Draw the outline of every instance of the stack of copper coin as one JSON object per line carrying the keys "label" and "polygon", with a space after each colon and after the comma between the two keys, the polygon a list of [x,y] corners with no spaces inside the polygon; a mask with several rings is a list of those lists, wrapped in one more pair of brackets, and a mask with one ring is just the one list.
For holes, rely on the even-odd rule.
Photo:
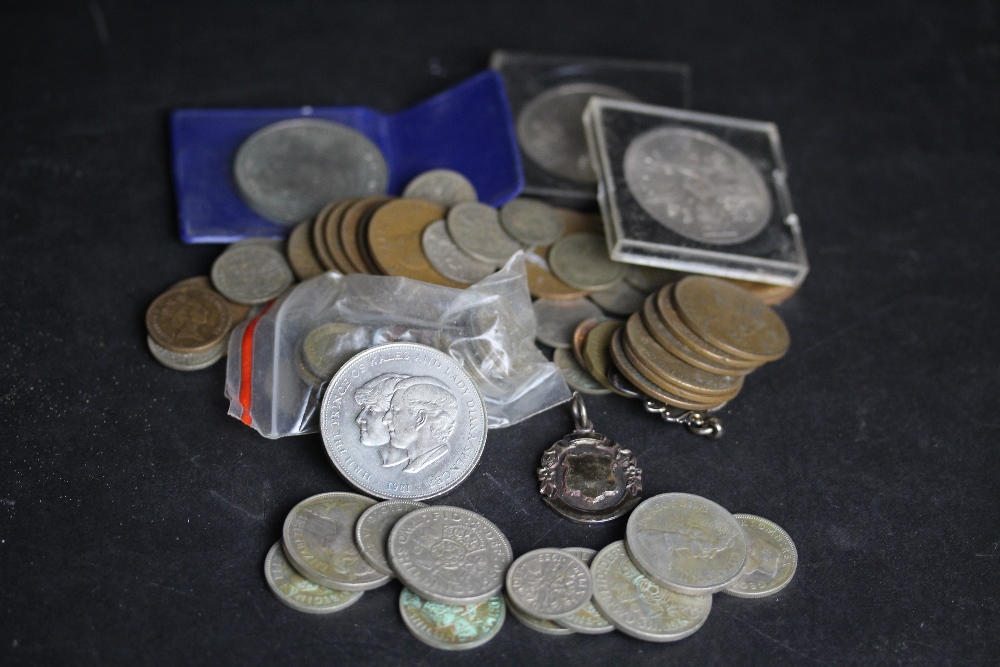
{"label": "stack of copper coin", "polygon": [[604,387],[618,394],[651,398],[671,406],[692,410],[710,410],[734,398],[743,386],[744,376],[764,363],[778,359],[786,353],[789,343],[788,331],[779,316],[755,295],[725,280],[701,276],[690,276],[665,286],[647,298],[642,309],[632,314],[626,322],[589,320],[579,326],[574,337],[574,350],[580,363]]}

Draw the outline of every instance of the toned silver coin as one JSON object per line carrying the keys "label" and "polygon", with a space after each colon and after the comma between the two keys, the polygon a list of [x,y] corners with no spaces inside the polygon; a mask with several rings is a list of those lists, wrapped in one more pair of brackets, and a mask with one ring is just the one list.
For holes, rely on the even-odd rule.
{"label": "toned silver coin", "polygon": [[563,636],[575,634],[573,630],[558,624],[554,621],[536,618],[517,608],[505,594],[505,599],[508,611],[523,625],[539,633],[556,636]]}
{"label": "toned silver coin", "polygon": [[495,595],[480,603],[460,606],[440,603],[425,599],[404,587],[399,598],[400,612],[405,625],[415,638],[432,647],[445,650],[466,650],[481,646],[496,636],[505,621],[506,607],[502,595]]}
{"label": "toned silver coin", "polygon": [[311,376],[322,381],[329,380],[339,368],[359,350],[364,349],[370,342],[369,332],[362,326],[338,322],[322,324],[311,331],[302,342],[300,348],[300,358],[305,368]]}
{"label": "toned silver coin", "polygon": [[711,610],[712,595],[684,595],[662,587],[639,571],[630,559],[623,541],[617,541],[602,549],[592,561],[591,570],[594,582],[594,603],[600,611],[619,631],[638,639],[655,642],[677,641],[694,633],[705,623]]}
{"label": "toned silver coin", "polygon": [[516,132],[519,144],[524,154],[545,170],[562,178],[581,183],[593,184],[598,180],[592,168],[581,118],[586,104],[592,96],[626,100],[636,100],[633,96],[617,88],[605,85],[584,82],[566,84],[547,90],[533,99],[524,106],[517,119]]}
{"label": "toned silver coin", "polygon": [[475,283],[496,271],[496,265],[492,262],[483,262],[469,255],[460,249],[451,238],[446,229],[446,223],[441,219],[427,226],[421,234],[421,245],[428,261],[434,269],[446,277],[457,282],[467,284]]}
{"label": "toned silver coin", "polygon": [[[555,620],[557,624],[582,634],[604,634],[615,630],[614,625],[603,616],[591,599],[583,608],[574,613]],[[569,547],[562,550],[576,557],[589,567],[597,552],[592,549],[577,547]]]}
{"label": "toned silver coin", "polygon": [[646,500],[632,511],[626,529],[626,546],[635,565],[649,578],[674,591],[688,595],[704,595],[723,590],[740,577],[747,559],[747,542],[742,527],[729,512],[714,502],[692,494],[668,492]]}
{"label": "toned silver coin", "polygon": [[282,294],[294,281],[293,273],[281,252],[270,246],[261,244],[232,245],[216,259],[211,268],[211,279],[214,286],[224,297],[237,303],[248,304],[264,303]]}
{"label": "toned silver coin", "polygon": [[788,533],[772,521],[753,515],[735,513],[734,517],[742,527],[747,538],[749,553],[746,566],[738,579],[722,592],[738,597],[749,598],[758,598],[773,595],[785,588],[794,576],[798,561],[797,549]]}
{"label": "toned silver coin", "polygon": [[486,440],[486,410],[478,388],[461,366],[450,356],[427,346],[411,343],[390,343],[365,350],[347,361],[331,379],[320,408],[320,429],[328,455],[340,474],[356,488],[381,499],[425,500],[445,494],[466,479],[480,459]]}
{"label": "toned silver coin", "polygon": [[477,202],[464,202],[453,207],[447,212],[446,223],[447,231],[456,245],[469,255],[484,262],[490,262],[497,266],[504,264],[514,253],[521,249],[520,243],[509,235],[500,224],[498,211],[491,206]]}
{"label": "toned silver coin", "polygon": [[526,246],[545,245],[553,243],[563,235],[564,223],[557,211],[551,206],[541,201],[525,198],[517,198],[501,206],[499,214],[500,223],[506,232]]}
{"label": "toned silver coin", "polygon": [[772,210],[771,194],[759,170],[740,152],[728,144],[706,133],[682,127],[664,127],[648,131],[632,140],[623,159],[625,179],[629,189],[641,207],[660,224],[685,238],[702,243],[716,245],[729,245],[741,243],[758,235],[770,221]]}
{"label": "toned silver coin", "polygon": [[207,368],[215,364],[225,355],[229,339],[224,339],[211,348],[201,352],[188,353],[174,352],[158,344],[151,336],[147,335],[147,345],[154,358],[161,364],[173,370],[184,371],[195,371]]}
{"label": "toned silver coin", "polygon": [[355,525],[354,539],[359,552],[372,567],[386,575],[395,576],[386,552],[388,537],[398,519],[415,510],[426,507],[425,503],[402,500],[390,500],[378,503],[364,511]]}
{"label": "toned silver coin", "polygon": [[589,570],[585,564],[573,555],[559,549],[545,548],[527,552],[516,559],[508,569],[506,577],[506,592],[511,601],[522,610],[535,617],[547,620],[553,620],[577,612],[589,602],[592,594],[592,580]]}
{"label": "toned silver coin", "polygon": [[449,208],[463,202],[474,202],[478,200],[477,192],[471,182],[461,174],[455,171],[447,169],[434,169],[418,175],[407,185],[403,192],[402,197],[420,199],[436,202],[444,207]]}
{"label": "toned silver coin", "polygon": [[288,226],[313,216],[327,203],[341,198],[381,194],[385,192],[388,176],[386,161],[378,147],[363,134],[341,124],[317,119],[293,119],[272,124],[251,135],[238,149],[234,162],[234,177],[239,191],[249,207],[265,218]]}
{"label": "toned silver coin", "polygon": [[639,290],[624,280],[620,280],[613,285],[605,289],[592,292],[589,296],[602,310],[613,315],[627,316],[641,309],[646,298],[646,293]]}
{"label": "toned silver coin", "polygon": [[603,319],[603,315],[598,307],[587,299],[558,300],[544,299],[537,299],[532,306],[536,321],[536,339],[546,345],[556,348],[568,348],[572,346],[573,335],[576,328],[583,321],[589,319]]}
{"label": "toned silver coin", "polygon": [[601,384],[584,368],[580,364],[572,351],[566,348],[556,348],[553,357],[553,361],[559,369],[570,388],[585,394],[594,395],[606,395],[612,392]]}
{"label": "toned silver coin", "polygon": [[561,280],[574,287],[591,291],[609,288],[623,278],[626,269],[625,265],[613,262],[609,256],[605,238],[602,234],[586,233],[569,234],[553,244],[548,253],[548,261],[551,271]]}
{"label": "toned silver coin", "polygon": [[512,552],[508,540],[494,524],[480,515],[465,509],[447,506],[435,506],[416,510],[399,519],[390,533],[388,544],[389,561],[399,579],[409,588],[425,598],[447,604],[462,605],[475,604],[490,598],[502,589],[505,573],[512,560]]}
{"label": "toned silver coin", "polygon": [[302,501],[291,510],[284,523],[282,536],[286,555],[294,567],[304,576],[314,582],[330,588],[350,591],[369,590],[389,582],[389,577],[371,567],[358,551],[354,542],[354,525],[363,511],[376,502],[354,493],[330,492],[313,496]]}
{"label": "toned silver coin", "polygon": [[357,602],[363,595],[363,591],[342,591],[321,586],[305,578],[294,569],[285,556],[280,540],[272,546],[267,555],[264,568],[266,581],[274,594],[280,602],[298,611],[313,614],[325,614],[340,611]]}

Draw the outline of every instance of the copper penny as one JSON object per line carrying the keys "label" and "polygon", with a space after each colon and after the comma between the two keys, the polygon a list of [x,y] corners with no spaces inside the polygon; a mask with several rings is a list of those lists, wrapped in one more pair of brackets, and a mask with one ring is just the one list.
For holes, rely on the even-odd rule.
{"label": "copper penny", "polygon": [[658,343],[669,352],[690,364],[703,370],[720,375],[744,375],[757,367],[745,368],[731,367],[701,355],[697,349],[688,345],[678,338],[663,322],[656,309],[656,295],[651,295],[646,299],[641,311],[643,323],[646,329]]}
{"label": "copper penny", "polygon": [[386,275],[402,276],[435,284],[458,288],[465,286],[443,276],[431,266],[423,252],[421,244],[421,235],[424,228],[433,222],[443,218],[445,211],[441,205],[429,201],[403,198],[382,205],[372,217],[368,227],[368,247],[379,270]]}
{"label": "copper penny", "polygon": [[586,213],[570,209],[562,208],[555,208],[556,211],[562,219],[564,227],[563,234],[564,236],[576,233],[588,232],[591,233],[603,233],[603,224],[600,216],[595,214]]}
{"label": "copper penny", "polygon": [[313,251],[311,241],[312,227],[315,219],[309,219],[295,226],[289,235],[287,243],[286,254],[290,265],[297,278],[301,281],[307,280],[326,272]]}
{"label": "copper penny", "polygon": [[[344,211],[337,230],[339,237],[338,241],[355,273],[370,273],[359,248],[360,243],[359,230],[362,220],[369,211],[394,198],[393,197],[381,196],[362,198],[356,201]],[[334,232],[332,227],[327,229],[328,235]],[[334,243],[329,238],[328,244]]]}
{"label": "copper penny", "polygon": [[782,285],[777,285],[740,280],[732,279],[725,279],[735,285],[751,292],[769,306],[779,305],[795,294],[799,288]]}
{"label": "copper penny", "polygon": [[773,361],[784,355],[789,345],[789,333],[780,317],[769,307],[751,293],[724,280],[702,276],[691,276],[681,280],[674,287],[672,299],[679,316],[700,337],[726,352],[740,358],[758,362]]}
{"label": "copper penny", "polygon": [[146,311],[146,323],[147,331],[154,341],[171,352],[188,353],[204,351],[216,345],[229,333],[232,317],[229,302],[216,292],[199,287],[188,286],[168,290],[156,298]]}
{"label": "copper penny", "polygon": [[599,324],[604,320],[594,318],[590,318],[580,323],[575,330],[572,339],[572,347],[578,363],[586,369],[583,352],[585,342],[588,334]]}
{"label": "copper penny", "polygon": [[380,270],[372,257],[368,243],[368,229],[371,219],[380,206],[396,198],[392,197],[377,206],[370,207],[360,222],[356,238],[357,242],[357,246],[367,271],[370,275],[381,275]]}
{"label": "copper penny", "polygon": [[614,334],[623,326],[622,322],[615,320],[604,320],[589,331],[584,341],[583,350],[583,366],[605,387],[622,396],[630,397],[629,394],[623,392],[610,383],[607,376],[609,369],[612,365],[612,360],[610,354],[610,343]]}
{"label": "copper penny", "polygon": [[231,329],[244,320],[253,306],[233,302],[227,300],[212,287],[210,279],[206,276],[197,276],[182,280],[172,285],[170,289],[185,287],[192,287],[204,289],[211,291],[228,302],[230,307],[231,317]]}
{"label": "copper penny", "polygon": [[328,204],[317,215],[311,229],[312,248],[324,269],[345,273],[346,267],[341,265],[333,256],[326,242],[326,226],[337,220],[343,212],[356,198],[350,198]]}
{"label": "copper penny", "polygon": [[759,366],[758,362],[749,361],[730,354],[706,341],[688,327],[675,310],[672,298],[673,285],[667,285],[656,294],[656,311],[667,328],[680,340],[714,362],[737,368],[745,368],[749,371]]}
{"label": "copper penny", "polygon": [[718,403],[708,403],[690,401],[669,392],[649,381],[642,373],[626,356],[621,340],[622,329],[618,329],[613,335],[610,347],[610,354],[614,365],[624,378],[634,385],[637,390],[648,396],[670,405],[691,410],[700,410],[712,407]]}

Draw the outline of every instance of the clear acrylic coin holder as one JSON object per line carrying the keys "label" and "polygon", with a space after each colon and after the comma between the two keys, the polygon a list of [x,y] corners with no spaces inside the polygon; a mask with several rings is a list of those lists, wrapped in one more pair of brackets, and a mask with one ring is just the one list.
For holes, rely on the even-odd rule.
{"label": "clear acrylic coin holder", "polygon": [[[650,61],[546,55],[498,50],[491,55],[490,67],[502,75],[518,139],[523,135],[526,107],[545,93],[563,86],[585,83],[619,90],[638,101],[674,107],[689,107],[691,94],[691,72],[687,64]],[[525,183],[523,194],[545,198],[555,204],[577,208],[593,208],[597,192],[596,183],[567,178],[544,168],[527,154],[519,140]]]}
{"label": "clear acrylic coin holder", "polygon": [[[809,270],[798,217],[794,212],[787,182],[787,171],[777,127],[772,123],[592,97],[584,113],[584,122],[591,160],[599,177],[598,198],[611,257],[616,261],[757,282],[798,287]],[[675,128],[722,142],[724,148],[747,160],[762,178],[770,201],[770,214],[761,220],[761,229],[750,238],[737,243],[710,243],[680,235],[653,217],[630,189],[625,172],[625,155],[634,140],[660,128]],[[671,206],[668,193],[655,193],[663,206]]]}

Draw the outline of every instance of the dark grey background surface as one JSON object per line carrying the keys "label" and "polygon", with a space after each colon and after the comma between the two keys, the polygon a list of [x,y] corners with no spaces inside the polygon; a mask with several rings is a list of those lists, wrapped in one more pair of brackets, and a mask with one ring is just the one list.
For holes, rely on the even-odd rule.
{"label": "dark grey background surface", "polygon": [[[932,4],[885,3],[588,3],[138,3],[97,1],[8,7],[0,12],[0,658],[5,664],[650,664],[997,664],[1000,550],[998,435],[998,211],[1000,207],[1000,8],[996,2]],[[346,488],[327,460],[318,435],[270,442],[225,414],[222,365],[189,375],[159,367],[145,350],[143,312],[155,295],[180,278],[206,273],[219,248],[181,245],[175,230],[165,119],[171,108],[365,104],[387,111],[401,109],[478,71],[494,48],[685,61],[694,69],[694,108],[778,123],[813,270],[801,291],[780,309],[794,340],[788,357],[755,373],[724,416],[729,435],[715,444],[662,424],[616,396],[587,401],[598,427],[639,454],[648,494],[678,490],[703,495],[736,512],[758,513],[784,526],[797,542],[801,561],[795,582],[774,599],[753,601],[719,595],[705,628],[676,645],[646,644],[620,635],[556,638],[536,634],[510,619],[494,642],[465,656],[434,651],[409,636],[397,615],[397,584],[371,593],[344,613],[319,619],[288,610],[271,596],[262,577],[263,559],[290,507],[310,494]],[[623,535],[624,526],[580,527],[559,519],[536,497],[534,471],[539,453],[572,426],[567,409],[557,409],[489,437],[488,450],[473,477],[441,502],[479,510],[506,531],[517,553],[542,546],[601,546]]]}

